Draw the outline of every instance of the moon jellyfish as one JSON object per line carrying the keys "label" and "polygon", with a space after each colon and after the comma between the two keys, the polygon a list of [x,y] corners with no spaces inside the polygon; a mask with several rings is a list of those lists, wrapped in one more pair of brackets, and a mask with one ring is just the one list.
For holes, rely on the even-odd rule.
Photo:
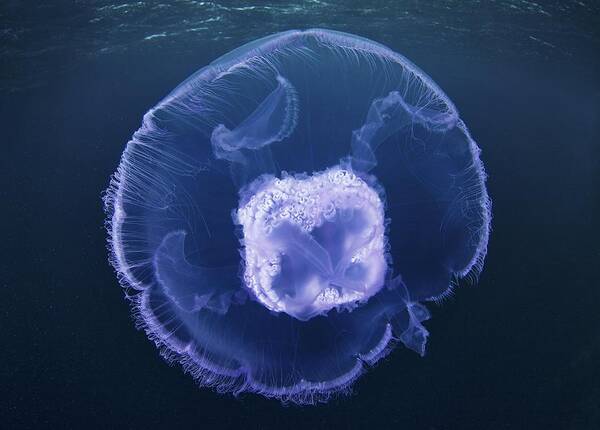
{"label": "moon jellyfish", "polygon": [[489,231],[490,209],[480,152],[451,101],[430,78],[404,57],[377,43],[353,35],[319,29],[279,33],[244,45],[193,74],[144,116],[142,126],[131,138],[105,195],[111,261],[133,307],[135,318],[168,361],[178,363],[201,385],[236,394],[248,391],[296,403],[326,401],[332,394],[348,392],[355,380],[399,344],[423,356],[428,335],[424,323],[430,316],[425,304],[448,296],[461,278],[475,279],[483,267]]}

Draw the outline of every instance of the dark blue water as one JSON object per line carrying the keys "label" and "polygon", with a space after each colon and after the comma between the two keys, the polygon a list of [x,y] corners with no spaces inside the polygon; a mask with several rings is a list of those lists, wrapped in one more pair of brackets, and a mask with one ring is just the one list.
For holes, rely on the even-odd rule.
{"label": "dark blue water", "polygon": [[[39,5],[8,1],[0,6],[0,120],[4,153],[0,159],[3,226],[0,266],[3,296],[0,317],[0,419],[4,428],[292,428],[513,429],[594,429],[600,427],[600,329],[598,274],[600,251],[597,238],[600,195],[600,7],[594,2],[456,1],[431,2],[410,1],[202,2],[183,1],[168,3],[49,2]],[[400,349],[359,381],[352,396],[315,407],[287,407],[249,394],[236,399],[197,388],[188,376],[164,363],[144,334],[133,329],[128,306],[108,264],[100,196],[117,164],[125,143],[140,124],[143,113],[191,73],[231,49],[263,35],[292,28],[324,27],[355,33],[380,42],[405,55],[431,76],[456,104],[479,146],[489,175],[488,186],[493,203],[493,229],[486,266],[477,287],[464,286],[442,307],[433,307],[428,352],[424,359]]]}

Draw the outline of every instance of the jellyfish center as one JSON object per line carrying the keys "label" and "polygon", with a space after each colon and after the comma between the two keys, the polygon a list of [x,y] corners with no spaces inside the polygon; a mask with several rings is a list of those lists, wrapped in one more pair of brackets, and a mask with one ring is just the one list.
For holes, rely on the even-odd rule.
{"label": "jellyfish center", "polygon": [[243,191],[239,207],[234,217],[243,230],[244,284],[262,305],[275,312],[284,312],[300,320],[306,320],[335,308],[351,309],[377,292],[383,285],[386,271],[384,214],[383,205],[378,193],[365,181],[350,171],[338,166],[310,175],[285,175],[281,178],[265,175],[257,179]]}

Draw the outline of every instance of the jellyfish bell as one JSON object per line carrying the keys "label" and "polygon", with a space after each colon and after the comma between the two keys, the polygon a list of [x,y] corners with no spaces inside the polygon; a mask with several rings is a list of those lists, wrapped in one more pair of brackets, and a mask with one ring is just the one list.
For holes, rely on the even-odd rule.
{"label": "jellyfish bell", "polygon": [[404,57],[374,42],[349,34],[315,29],[279,33],[235,49],[188,78],[144,116],[144,121],[127,146],[105,197],[112,263],[131,300],[137,320],[168,360],[178,362],[202,385],[215,387],[219,392],[251,392],[304,404],[327,400],[333,393],[347,392],[356,378],[400,343],[423,356],[428,334],[423,324],[430,316],[423,303],[449,295],[458,278],[476,276],[482,268],[489,233],[490,207],[479,150],[451,101],[432,80]]}

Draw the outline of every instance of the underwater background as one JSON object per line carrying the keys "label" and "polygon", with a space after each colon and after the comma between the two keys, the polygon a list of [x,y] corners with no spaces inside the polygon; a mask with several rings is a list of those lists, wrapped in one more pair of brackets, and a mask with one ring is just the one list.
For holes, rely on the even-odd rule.
{"label": "underwater background", "polygon": [[[0,317],[0,420],[4,428],[252,428],[553,429],[595,429],[600,427],[600,311],[598,221],[600,198],[600,4],[590,1],[392,1],[218,2],[3,2],[0,6],[0,118],[3,154],[0,158],[3,228],[0,264],[3,296]],[[425,324],[431,334],[425,358],[400,348],[357,382],[352,395],[311,407],[287,406],[249,394],[234,398],[198,388],[179,368],[166,366],[144,334],[133,328],[128,306],[108,263],[101,196],[131,134],[138,128],[144,113],[190,74],[235,47],[274,32],[314,27],[339,30],[370,38],[407,57],[429,75],[454,102],[482,151],[494,215],[486,265],[476,287],[465,284],[442,306],[429,306],[434,317]]]}

